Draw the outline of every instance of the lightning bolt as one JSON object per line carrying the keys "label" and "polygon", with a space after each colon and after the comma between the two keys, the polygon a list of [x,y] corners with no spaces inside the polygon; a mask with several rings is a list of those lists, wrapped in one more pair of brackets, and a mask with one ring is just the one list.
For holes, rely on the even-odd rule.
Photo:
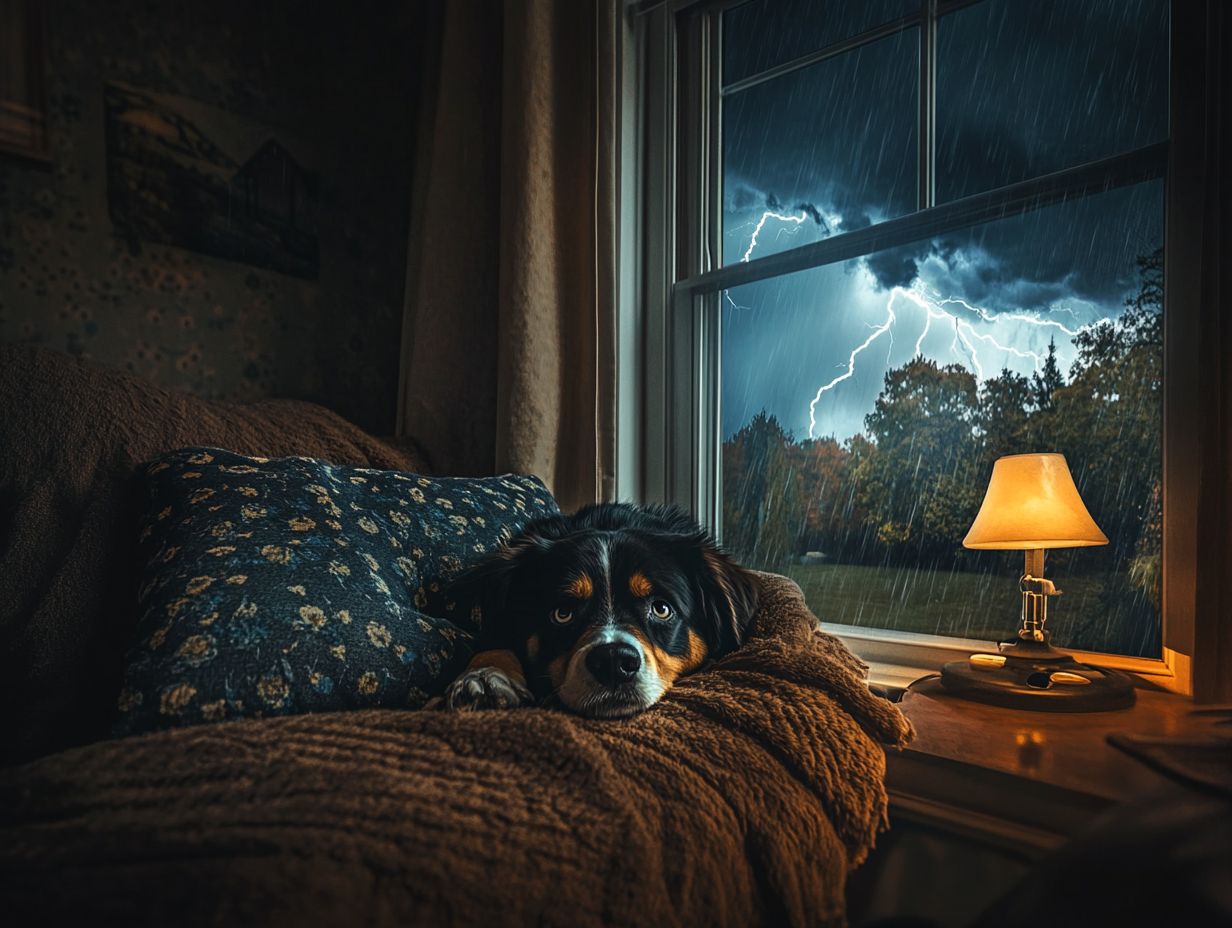
{"label": "lightning bolt", "polygon": [[[977,316],[985,322],[995,323],[1001,320],[1012,321],[1020,321],[1043,327],[1053,327],[1059,330],[1071,338],[1076,336],[1089,326],[1082,326],[1077,329],[1071,329],[1053,320],[1043,319],[1037,315],[1018,313],[1005,313],[993,314],[981,307],[974,306],[959,298],[945,298],[938,301],[938,305],[958,305]],[[1072,309],[1064,309],[1064,311],[1074,315]]]}
{"label": "lightning bolt", "polygon": [[733,309],[740,310],[746,310],[750,307],[735,303],[730,294],[730,291],[725,289],[723,292],[723,296]]}
{"label": "lightning bolt", "polygon": [[923,342],[930,332],[933,319],[951,324],[954,332],[950,350],[956,355],[965,354],[973,371],[979,380],[985,379],[985,372],[977,351],[976,342],[986,344],[996,351],[1030,361],[1035,369],[1039,369],[1045,359],[1038,353],[1004,344],[992,334],[977,331],[969,321],[941,307],[957,304],[990,325],[1004,321],[1016,321],[1044,327],[1056,327],[1069,334],[1077,335],[1080,330],[1071,330],[1057,323],[1030,315],[1017,313],[995,314],[957,298],[931,299],[919,285],[912,288],[895,287],[891,289],[886,306],[887,318],[859,345],[850,354],[845,371],[820,387],[809,404],[809,438],[815,437],[817,407],[824,395],[842,382],[854,376],[857,358],[880,336],[887,333],[893,338],[892,328],[899,319],[893,308],[896,301],[901,300],[921,311],[924,318],[924,325],[915,342],[913,356],[922,357]]}
{"label": "lightning bolt", "polygon": [[924,340],[930,332],[931,322],[934,317],[932,313],[928,313],[925,317],[925,322],[920,334],[917,339],[914,348],[913,357],[918,357],[922,356],[922,345]]}
{"label": "lightning bolt", "polygon": [[755,227],[748,246],[741,259],[741,263],[747,263],[756,247],[758,242],[758,237],[769,219],[773,219],[787,223],[793,223],[797,228],[791,231],[798,231],[800,226],[808,219],[807,215],[802,212],[797,216],[767,210],[762,215]]}
{"label": "lightning bolt", "polygon": [[[900,317],[895,313],[895,302],[901,300],[921,311],[924,324],[915,342],[913,357],[921,357],[925,340],[935,319],[953,327],[952,353],[957,356],[965,355],[978,380],[985,380],[985,372],[977,351],[977,342],[989,346],[995,351],[1029,361],[1037,371],[1045,360],[1039,353],[1003,343],[993,333],[976,331],[970,317],[988,325],[1015,323],[1058,331],[1071,339],[1090,329],[1091,325],[1067,326],[1055,320],[1024,312],[993,312],[957,297],[943,297],[935,291],[928,293],[926,286],[917,280],[911,288],[893,287],[887,299],[885,321],[874,326],[866,339],[850,351],[845,370],[818,388],[809,405],[809,438],[815,437],[817,408],[825,394],[855,375],[858,357],[885,334],[893,345],[893,330]],[[741,262],[748,262],[757,248],[759,236],[770,219],[793,224],[792,234],[808,219],[807,214],[792,215],[766,209],[755,225]],[[1057,307],[1051,311],[1067,313],[1076,319],[1078,315],[1069,307]],[[738,306],[725,290],[724,297],[735,308],[747,308]]]}
{"label": "lightning bolt", "polygon": [[894,299],[900,289],[896,287],[887,304],[887,317],[884,323],[874,329],[862,344],[851,351],[848,361],[846,371],[818,389],[815,396],[809,405],[809,437],[813,438],[816,425],[815,418],[816,406],[820,401],[823,394],[854,375],[855,370],[856,358],[882,335],[889,332],[896,319],[893,309]]}

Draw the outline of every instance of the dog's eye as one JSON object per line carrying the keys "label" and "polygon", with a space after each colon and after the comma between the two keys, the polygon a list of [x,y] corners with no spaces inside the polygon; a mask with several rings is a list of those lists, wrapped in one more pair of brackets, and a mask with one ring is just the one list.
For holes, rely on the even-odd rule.
{"label": "dog's eye", "polygon": [[660,620],[665,620],[669,618],[673,615],[672,607],[666,602],[661,600],[657,600],[653,602],[651,607],[653,615]]}
{"label": "dog's eye", "polygon": [[555,608],[551,614],[551,619],[554,624],[561,625],[567,624],[572,621],[573,615],[572,611],[567,609]]}

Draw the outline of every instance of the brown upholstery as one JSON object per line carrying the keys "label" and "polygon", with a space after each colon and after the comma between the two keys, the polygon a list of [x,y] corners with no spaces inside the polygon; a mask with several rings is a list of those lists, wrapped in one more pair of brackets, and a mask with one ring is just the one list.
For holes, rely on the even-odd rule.
{"label": "brown upholstery", "polygon": [[206,401],[48,351],[11,345],[0,347],[0,732],[0,764],[93,739],[107,730],[119,685],[121,656],[133,618],[131,548],[135,515],[131,505],[135,466],[161,453],[192,445],[217,446],[247,454],[314,456],[333,462],[391,469],[418,470],[418,457],[376,440],[328,410],[307,402],[269,401],[246,405]]}

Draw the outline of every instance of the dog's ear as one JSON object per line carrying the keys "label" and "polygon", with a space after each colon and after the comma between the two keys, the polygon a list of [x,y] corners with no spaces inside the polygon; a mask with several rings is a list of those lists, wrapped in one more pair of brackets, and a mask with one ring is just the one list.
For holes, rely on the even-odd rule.
{"label": "dog's ear", "polygon": [[481,621],[492,631],[491,623],[503,613],[513,576],[550,545],[550,540],[535,532],[525,531],[465,570],[453,579],[448,590],[448,599],[455,603],[462,622],[469,613],[472,625],[477,627]]}
{"label": "dog's ear", "polygon": [[707,537],[700,540],[699,549],[703,566],[701,582],[702,592],[702,604],[712,627],[717,631],[718,651],[711,655],[717,657],[734,649],[742,643],[758,605],[760,585],[756,575],[735,563],[731,558],[713,545]]}

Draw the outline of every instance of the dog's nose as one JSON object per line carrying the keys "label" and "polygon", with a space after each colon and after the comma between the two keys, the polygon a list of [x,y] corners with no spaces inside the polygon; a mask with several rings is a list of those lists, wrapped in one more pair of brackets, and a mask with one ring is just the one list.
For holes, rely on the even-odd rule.
{"label": "dog's nose", "polygon": [[592,648],[586,656],[586,665],[591,674],[600,682],[609,687],[616,687],[633,679],[640,669],[642,661],[637,649],[626,643],[618,642],[598,645]]}

